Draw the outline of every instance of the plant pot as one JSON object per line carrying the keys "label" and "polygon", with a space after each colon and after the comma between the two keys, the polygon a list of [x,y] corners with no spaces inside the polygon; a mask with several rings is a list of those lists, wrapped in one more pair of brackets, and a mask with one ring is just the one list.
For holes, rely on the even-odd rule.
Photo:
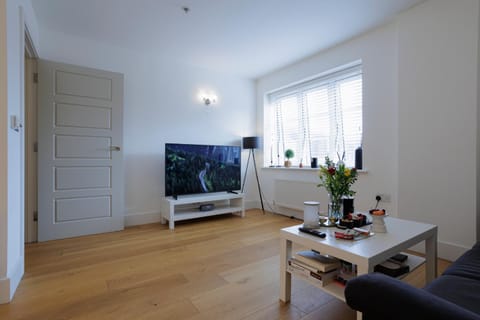
{"label": "plant pot", "polygon": [[291,161],[287,160],[284,161],[284,166],[287,167],[291,167]]}

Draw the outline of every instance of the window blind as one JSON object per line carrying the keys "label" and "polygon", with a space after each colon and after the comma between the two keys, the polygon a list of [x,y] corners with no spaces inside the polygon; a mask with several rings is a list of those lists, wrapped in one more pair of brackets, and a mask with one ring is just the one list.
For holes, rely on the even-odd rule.
{"label": "window blind", "polygon": [[360,64],[273,92],[268,97],[273,110],[273,118],[266,120],[271,121],[271,157],[276,156],[277,160],[268,159],[271,163],[283,161],[285,150],[292,149],[295,153],[295,157],[291,160],[293,165],[297,165],[301,162],[305,165],[309,165],[312,157],[317,157],[321,164],[326,156],[337,162],[342,156],[347,166],[353,167],[355,149],[362,144],[362,69]]}

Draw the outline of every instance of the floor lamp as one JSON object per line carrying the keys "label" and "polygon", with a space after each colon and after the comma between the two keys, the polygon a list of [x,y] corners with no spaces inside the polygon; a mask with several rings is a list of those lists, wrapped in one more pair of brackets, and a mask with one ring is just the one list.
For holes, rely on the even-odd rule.
{"label": "floor lamp", "polygon": [[265,213],[262,195],[261,189],[258,176],[254,151],[259,145],[259,138],[257,137],[243,137],[242,141],[243,147],[243,149],[249,149],[249,154],[245,171],[242,187],[242,192],[243,194],[244,190],[250,160],[250,156],[254,157],[253,158],[253,164],[255,171],[256,178],[257,182],[260,199],[263,213]]}

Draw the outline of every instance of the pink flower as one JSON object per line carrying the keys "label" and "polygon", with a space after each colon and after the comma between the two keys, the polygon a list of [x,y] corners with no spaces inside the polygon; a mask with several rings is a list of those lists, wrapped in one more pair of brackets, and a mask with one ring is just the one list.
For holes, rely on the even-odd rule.
{"label": "pink flower", "polygon": [[328,173],[333,176],[333,174],[334,176],[336,172],[336,168],[334,167],[329,167],[328,169]]}

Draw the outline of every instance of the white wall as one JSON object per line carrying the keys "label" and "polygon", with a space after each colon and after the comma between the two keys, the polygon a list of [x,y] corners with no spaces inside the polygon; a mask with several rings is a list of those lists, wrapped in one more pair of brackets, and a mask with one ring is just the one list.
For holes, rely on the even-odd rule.
{"label": "white wall", "polygon": [[469,248],[476,241],[476,193],[478,192],[476,182],[477,104],[478,78],[477,80],[479,3],[475,0],[451,1],[446,0],[425,2],[398,18],[399,94],[399,199],[399,214],[402,218],[411,219],[438,224],[440,241],[439,250],[452,256],[457,248]]}
{"label": "white wall", "polygon": [[[2,100],[0,107],[2,122],[2,143],[0,143],[0,152],[4,157],[0,164],[2,187],[0,188],[2,203],[0,215],[0,225],[5,226],[1,231],[0,242],[0,303],[10,301],[23,274],[24,266],[24,185],[23,174],[24,170],[23,151],[24,140],[23,131],[17,132],[10,129],[8,118],[12,115],[17,116],[23,123],[24,101],[23,83],[24,79],[24,48],[25,24],[29,31],[36,46],[38,37],[36,22],[30,2],[26,0],[7,0],[4,12],[0,10],[1,20],[6,22],[6,51],[6,55],[7,69],[1,68],[2,77],[6,77],[7,82],[6,93],[6,101]],[[4,142],[3,137],[6,137],[6,145]],[[6,1],[2,1],[3,6]],[[0,32],[5,32],[1,28]]]}
{"label": "white wall", "polygon": [[[363,145],[364,155],[363,160],[364,168],[368,173],[360,173],[359,178],[353,189],[357,191],[355,202],[356,210],[365,210],[375,206],[375,195],[380,192],[391,195],[391,202],[381,204],[392,214],[397,215],[397,151],[396,147],[397,133],[397,106],[395,97],[396,93],[396,52],[395,29],[394,25],[387,25],[334,48],[320,53],[310,58],[261,78],[257,82],[257,100],[258,110],[257,117],[262,124],[264,117],[263,102],[265,94],[277,88],[321,73],[342,65],[358,60],[362,60],[363,68],[364,98],[364,132]],[[262,181],[266,195],[270,201],[280,196],[274,195],[276,180],[310,181],[313,186],[319,183],[316,170],[304,170],[262,169]],[[295,207],[301,206],[304,200],[320,200],[321,211],[327,211],[327,194],[324,189],[315,187],[318,192],[318,199],[305,198],[304,194],[300,194]],[[277,208],[288,215],[295,215],[299,214],[292,211],[285,212]],[[267,162],[269,162],[270,153],[266,152]],[[323,159],[319,159],[319,163],[323,164]]]}
{"label": "white wall", "polygon": [[[259,79],[257,83],[258,127],[262,127],[264,110],[263,105],[265,94],[274,89],[312,76],[340,65],[359,59],[363,60],[364,80],[364,166],[368,173],[360,175],[355,187],[357,191],[355,206],[357,210],[368,210],[374,203],[374,197],[377,192],[390,194],[393,202],[382,204],[393,216],[431,223],[439,226],[439,255],[448,259],[454,259],[476,241],[476,170],[477,116],[479,12],[478,0],[457,1],[439,0],[430,0],[400,15],[392,22],[347,42]],[[269,200],[278,197],[274,193],[276,180],[307,181],[313,183],[319,182],[314,171],[262,169],[263,184]],[[319,190],[319,202],[326,204],[327,197],[324,190]],[[297,201],[308,200],[300,194]]]}
{"label": "white wall", "polygon": [[[124,127],[124,147],[126,219],[127,225],[159,221],[160,198],[164,193],[164,143],[171,142],[209,144],[240,144],[241,137],[255,134],[255,102],[253,81],[233,75],[216,72],[172,61],[166,61],[139,51],[134,52],[94,42],[90,40],[41,29],[41,48],[39,55],[44,59],[119,72],[125,74]],[[214,91],[218,97],[218,102],[209,111],[197,96],[200,89]]]}

